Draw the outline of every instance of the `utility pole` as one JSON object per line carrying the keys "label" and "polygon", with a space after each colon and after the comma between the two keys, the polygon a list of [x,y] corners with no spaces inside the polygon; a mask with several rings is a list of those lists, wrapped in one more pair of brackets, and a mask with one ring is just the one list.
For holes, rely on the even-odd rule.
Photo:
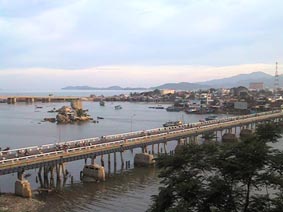
{"label": "utility pole", "polygon": [[274,93],[275,99],[277,97],[279,88],[279,81],[278,66],[278,62],[276,62],[276,69],[275,73],[274,86]]}

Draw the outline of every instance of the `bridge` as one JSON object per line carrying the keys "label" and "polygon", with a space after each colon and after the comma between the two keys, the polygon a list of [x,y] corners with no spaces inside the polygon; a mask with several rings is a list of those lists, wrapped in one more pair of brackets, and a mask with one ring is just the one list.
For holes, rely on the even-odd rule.
{"label": "bridge", "polygon": [[[226,118],[177,126],[159,128],[133,132],[78,140],[28,147],[17,149],[9,149],[0,151],[0,175],[4,175],[12,173],[18,173],[18,180],[23,181],[23,174],[25,170],[39,168],[39,173],[44,169],[44,175],[52,175],[54,169],[56,168],[57,177],[64,173],[64,164],[72,161],[84,159],[87,164],[87,159],[91,159],[91,164],[94,164],[97,156],[101,156],[101,166],[105,166],[103,156],[108,154],[108,163],[110,163],[110,154],[114,154],[114,166],[116,162],[116,153],[120,153],[121,159],[121,164],[124,165],[123,152],[126,150],[132,150],[135,148],[141,148],[144,155],[146,156],[154,154],[154,145],[158,145],[158,154],[160,150],[160,145],[163,145],[164,154],[166,151],[166,146],[167,142],[177,140],[178,144],[196,141],[197,136],[207,133],[215,133],[220,132],[221,136],[228,133],[232,134],[232,129],[236,133],[237,128],[244,129],[248,128],[252,129],[256,124],[271,121],[279,123],[283,121],[283,112],[278,110],[261,113]],[[152,146],[152,150],[147,150]]]}
{"label": "bridge", "polygon": [[0,96],[1,103],[2,102],[6,102],[9,104],[14,104],[18,102],[34,103],[35,102],[56,102],[69,101],[82,99],[82,97],[68,96]]}

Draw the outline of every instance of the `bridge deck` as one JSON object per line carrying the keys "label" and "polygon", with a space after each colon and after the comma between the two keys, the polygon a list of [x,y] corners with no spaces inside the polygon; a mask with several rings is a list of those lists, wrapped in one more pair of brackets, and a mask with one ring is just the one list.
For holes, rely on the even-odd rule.
{"label": "bridge deck", "polygon": [[14,149],[0,152],[0,175],[7,174],[23,170],[37,168],[46,165],[54,165],[60,163],[93,157],[114,152],[141,147],[152,144],[160,143],[164,142],[201,134],[207,132],[215,131],[262,121],[278,118],[283,118],[283,113],[280,111],[276,111],[272,112],[268,112],[252,115],[240,116],[204,122],[200,122],[192,124],[186,124],[181,126],[160,128],[142,131],[106,136],[100,138],[98,137],[80,140],[63,142],[54,144],[49,144],[18,149]]}

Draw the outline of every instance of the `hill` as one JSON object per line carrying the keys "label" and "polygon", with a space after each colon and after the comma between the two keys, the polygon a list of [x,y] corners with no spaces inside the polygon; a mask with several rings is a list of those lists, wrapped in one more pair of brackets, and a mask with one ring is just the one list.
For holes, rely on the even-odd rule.
{"label": "hill", "polygon": [[61,89],[64,90],[146,90],[146,88],[132,88],[128,87],[124,88],[119,86],[113,86],[102,88],[93,87],[87,86],[68,86]]}
{"label": "hill", "polygon": [[[241,74],[225,78],[206,81],[194,83],[187,82],[171,83],[167,83],[157,86],[149,88],[134,88],[128,87],[124,88],[119,86],[112,86],[104,88],[100,88],[87,86],[68,86],[61,89],[66,90],[144,90],[151,89],[149,90],[160,89],[186,90],[208,89],[209,88],[230,88],[239,86],[243,86],[248,87],[251,82],[263,82],[265,87],[269,88],[273,88],[274,84],[274,76],[270,75],[263,72],[254,72],[249,74]],[[283,75],[279,75],[279,86],[283,88]]]}
{"label": "hill", "polygon": [[271,85],[270,82],[275,80],[274,79],[273,76],[270,75],[263,72],[253,72],[249,74],[241,74],[230,77],[219,79],[201,82],[198,82],[198,84],[205,85],[216,88],[229,88],[239,86],[243,86],[248,87],[250,82],[264,82],[265,86],[269,87]]}
{"label": "hill", "polygon": [[203,88],[204,89],[209,87],[206,85],[202,85],[194,83],[185,82],[182,82],[178,83],[168,83],[158,86],[149,88],[152,89],[165,89],[182,90],[192,90],[201,89]]}

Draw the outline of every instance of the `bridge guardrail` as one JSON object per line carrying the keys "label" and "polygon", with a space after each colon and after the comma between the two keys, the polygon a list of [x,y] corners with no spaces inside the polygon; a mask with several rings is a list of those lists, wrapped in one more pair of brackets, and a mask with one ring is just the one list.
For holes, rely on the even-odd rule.
{"label": "bridge guardrail", "polygon": [[[87,149],[91,149],[95,148],[104,147],[111,145],[120,145],[126,143],[147,139],[147,138],[160,137],[167,135],[167,133],[160,133],[158,134],[141,136],[137,138],[126,139],[110,142],[98,144],[92,144],[88,146],[78,147],[68,149],[65,151],[62,150],[45,153],[38,154],[15,158],[0,160],[1,164],[9,163],[14,163],[18,161],[27,160],[29,160],[35,158],[48,156],[56,154],[60,154],[65,153],[79,151]],[[168,134],[175,134],[186,133],[190,131],[194,131],[197,132],[198,130],[202,130],[206,128],[214,128],[214,125],[219,125],[219,120],[214,120],[216,121],[211,121],[207,123],[208,125],[199,124],[195,125],[199,127],[195,128],[184,128],[185,125],[182,126],[183,129],[180,129],[180,127],[176,127],[173,129],[179,129],[175,131],[170,131]],[[239,117],[235,117],[222,120],[224,124],[226,120],[227,121],[232,125],[233,125],[235,121],[240,123],[240,120],[253,118],[254,119],[248,121],[255,121],[254,117],[258,117],[265,115],[271,114],[275,115],[279,113],[277,112],[274,112],[270,113],[263,113],[265,114],[259,116],[257,115],[251,115]],[[72,143],[79,142],[93,141],[97,141],[98,138],[88,138],[90,139],[85,139],[73,141],[69,141]],[[26,148],[20,148],[22,149],[18,149],[8,150],[11,152],[24,149],[28,149]],[[166,130],[169,128],[158,128],[153,130],[162,130]],[[38,149],[38,146],[35,146],[31,147],[28,148],[34,148]],[[45,146],[49,147],[47,146],[49,145],[43,145],[40,147]],[[67,142],[60,142],[64,144]],[[54,146],[56,144],[51,144],[51,146],[53,145]],[[279,114],[282,114],[281,110]],[[145,132],[143,131],[137,131],[140,132]],[[153,131],[151,130],[151,132],[155,132]]]}

